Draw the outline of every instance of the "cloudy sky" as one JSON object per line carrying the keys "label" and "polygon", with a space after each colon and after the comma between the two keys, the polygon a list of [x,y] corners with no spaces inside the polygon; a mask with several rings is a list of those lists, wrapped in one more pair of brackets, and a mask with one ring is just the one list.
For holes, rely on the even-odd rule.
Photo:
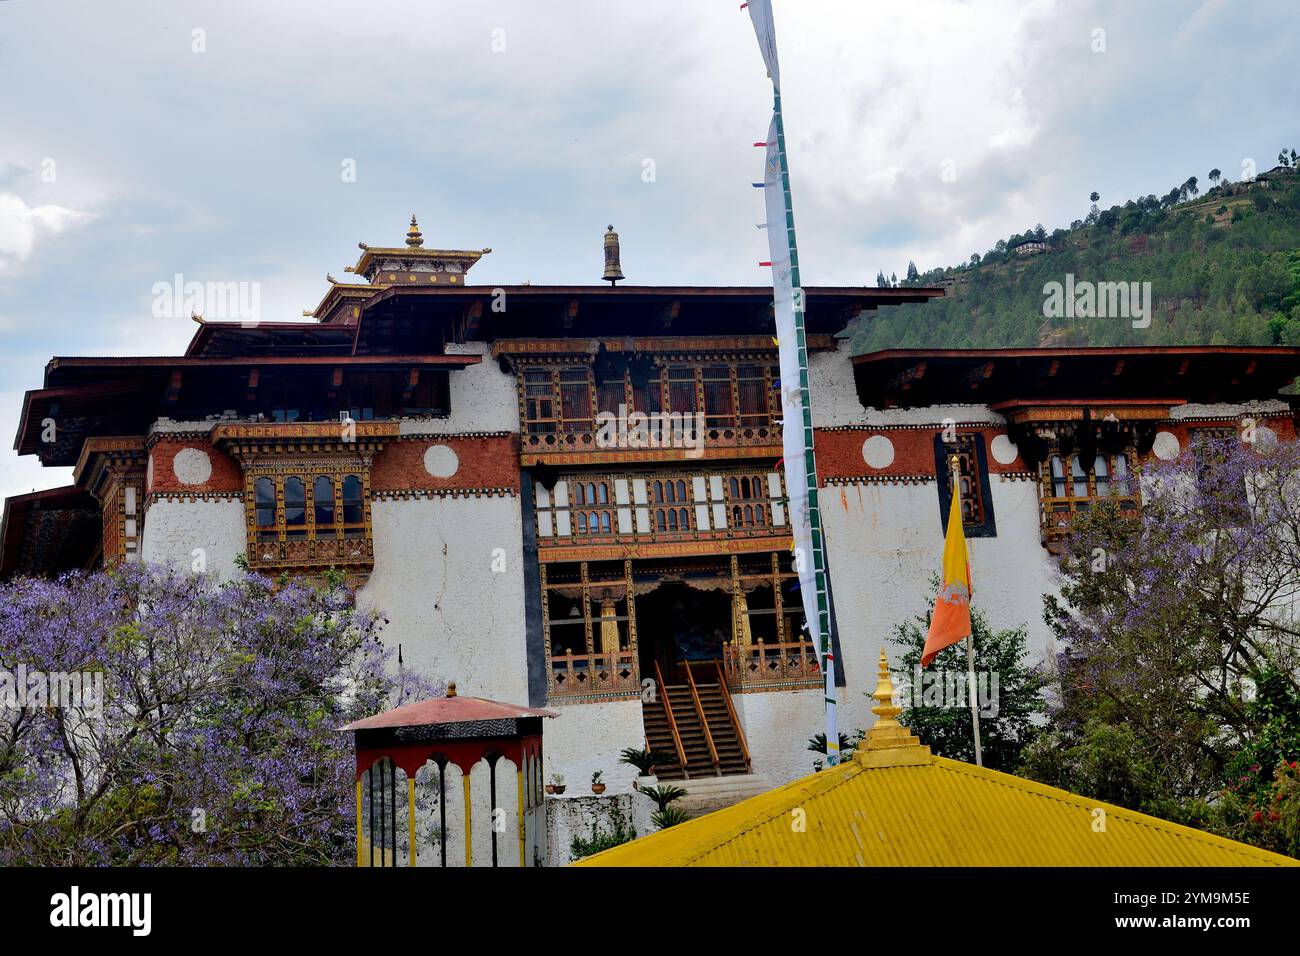
{"label": "cloudy sky", "polygon": [[[50,356],[179,352],[195,329],[189,318],[154,318],[152,286],[173,279],[260,282],[262,319],[293,319],[320,299],[326,271],[340,276],[359,242],[398,244],[410,213],[417,212],[429,246],[495,249],[472,273],[482,283],[599,281],[603,226],[614,222],[622,237],[624,272],[633,283],[767,283],[758,180],[771,97],[748,18],[736,0],[459,0],[219,0],[0,0],[0,381],[0,496],[67,483],[68,470],[43,469],[9,450],[23,390],[38,387]],[[1051,230],[1085,214],[1090,190],[1109,203],[1168,188],[1217,165],[1234,180],[1250,159],[1266,170],[1283,144],[1300,147],[1300,20],[1293,1],[1091,0],[775,0],[795,209],[805,284],[873,284],[876,272],[954,263],[1040,221]]]}

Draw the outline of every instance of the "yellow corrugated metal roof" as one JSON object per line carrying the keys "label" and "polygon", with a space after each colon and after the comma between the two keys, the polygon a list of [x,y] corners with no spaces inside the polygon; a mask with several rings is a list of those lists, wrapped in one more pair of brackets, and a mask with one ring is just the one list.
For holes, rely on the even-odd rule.
{"label": "yellow corrugated metal roof", "polygon": [[1121,866],[1300,866],[1300,861],[1001,772],[934,756],[893,719],[899,709],[883,702],[893,695],[886,675],[876,694],[881,718],[852,759],[737,804],[587,858],[577,866],[929,866],[944,867]]}

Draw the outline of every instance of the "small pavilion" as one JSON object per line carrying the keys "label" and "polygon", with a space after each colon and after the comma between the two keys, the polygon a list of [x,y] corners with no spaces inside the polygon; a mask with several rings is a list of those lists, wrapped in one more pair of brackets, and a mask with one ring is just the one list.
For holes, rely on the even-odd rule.
{"label": "small pavilion", "polygon": [[[353,733],[355,746],[357,863],[359,867],[380,866],[455,865],[451,845],[462,841],[464,866],[474,866],[476,846],[492,866],[509,865],[511,829],[517,833],[518,866],[542,865],[546,858],[542,739],[542,718],[557,716],[553,712],[473,697],[458,697],[455,683],[449,683],[445,696],[408,704],[349,724],[340,730]],[[503,761],[514,765],[515,779],[513,806],[503,805],[506,781],[501,779]],[[452,799],[456,773],[460,775],[460,799]],[[406,799],[399,799],[403,779]]]}

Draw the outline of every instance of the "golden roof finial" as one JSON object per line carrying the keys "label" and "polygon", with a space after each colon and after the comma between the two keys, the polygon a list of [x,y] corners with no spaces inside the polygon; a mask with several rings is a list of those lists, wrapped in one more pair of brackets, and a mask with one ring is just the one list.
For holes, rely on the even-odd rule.
{"label": "golden roof finial", "polygon": [[868,767],[883,767],[928,764],[932,758],[928,746],[922,746],[918,738],[896,720],[903,709],[894,703],[895,690],[890,673],[886,652],[881,648],[877,686],[870,696],[878,703],[871,710],[879,718],[858,744],[853,755],[855,762]]}
{"label": "golden roof finial", "polygon": [[413,212],[410,222],[410,227],[406,234],[406,245],[413,248],[421,247],[423,243],[422,234],[419,229],[415,215]]}
{"label": "golden roof finial", "polygon": [[879,717],[873,731],[901,726],[896,719],[903,709],[894,704],[895,689],[893,685],[886,654],[883,648],[880,653],[877,685],[871,696],[878,703],[870,710]]}

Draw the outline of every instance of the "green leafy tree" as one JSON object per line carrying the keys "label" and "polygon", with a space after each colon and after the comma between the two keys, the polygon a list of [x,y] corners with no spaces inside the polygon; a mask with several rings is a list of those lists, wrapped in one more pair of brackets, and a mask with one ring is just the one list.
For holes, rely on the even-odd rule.
{"label": "green leafy tree", "polygon": [[[1027,663],[1026,627],[993,631],[983,613],[973,609],[974,659],[978,688],[980,675],[988,675],[986,705],[980,719],[982,753],[985,767],[1013,773],[1019,767],[1022,751],[1035,735],[1034,721],[1045,711],[1041,691],[1045,678]],[[899,720],[940,756],[973,763],[975,758],[973,729],[968,697],[947,694],[944,684],[966,681],[967,662],[964,642],[941,651],[925,670],[919,668],[930,616],[929,610],[895,627],[895,641],[906,649],[899,662],[903,673],[903,712]]]}
{"label": "green leafy tree", "polygon": [[[991,250],[961,265],[962,283],[949,295],[922,305],[901,305],[850,327],[855,353],[898,347],[1017,347],[1037,344],[1046,281],[1059,281],[1067,273],[1097,281],[1139,276],[1160,291],[1152,328],[1137,333],[1126,323],[1102,319],[1076,319],[1069,331],[1071,344],[1092,346],[1285,343],[1286,323],[1274,321],[1278,313],[1290,320],[1300,299],[1300,177],[1276,177],[1269,190],[1252,189],[1226,205],[1230,218],[1206,223],[1205,212],[1180,212],[1182,187],[1175,187],[1161,199],[1156,193],[1140,197],[1052,232],[1047,253],[1008,264],[1007,239],[999,239]],[[919,270],[921,281],[932,283],[953,270]],[[1236,288],[1243,275],[1248,287]]]}
{"label": "green leafy tree", "polygon": [[1140,517],[1106,507],[1091,510],[1072,527],[1059,595],[1045,598],[1045,617],[1064,649],[1053,686],[1055,705],[1046,732],[1026,754],[1025,772],[1036,779],[1163,817],[1234,834],[1266,846],[1295,846],[1286,830],[1296,793],[1291,766],[1300,756],[1300,499],[1294,493],[1300,450],[1293,442],[1258,448],[1235,438],[1187,451],[1174,462],[1148,464],[1142,473],[1146,495]]}

